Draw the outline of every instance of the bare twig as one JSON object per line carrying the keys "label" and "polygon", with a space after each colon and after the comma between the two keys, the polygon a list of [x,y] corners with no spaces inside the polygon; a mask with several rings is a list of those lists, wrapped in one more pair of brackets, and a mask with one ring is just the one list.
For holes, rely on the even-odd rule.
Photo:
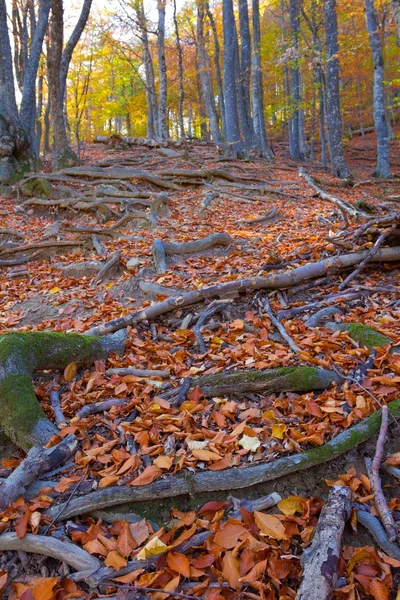
{"label": "bare twig", "polygon": [[272,311],[270,304],[266,297],[263,301],[263,306],[265,311],[273,324],[279,332],[284,340],[285,339],[292,351],[297,353],[301,351],[301,349],[294,341],[288,333],[282,324],[275,316]]}

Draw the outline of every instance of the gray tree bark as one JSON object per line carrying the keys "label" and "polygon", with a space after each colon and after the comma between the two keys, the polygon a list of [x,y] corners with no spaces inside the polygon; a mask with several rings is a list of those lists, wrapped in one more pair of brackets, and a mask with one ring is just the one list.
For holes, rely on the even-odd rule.
{"label": "gray tree bark", "polygon": [[222,127],[222,132],[225,139],[226,136],[225,111],[224,91],[223,87],[223,83],[220,64],[220,47],[217,29],[212,13],[209,6],[208,2],[205,2],[205,7],[207,14],[211,27],[213,35],[214,45],[214,64],[216,76],[218,91],[219,110],[221,115]]}
{"label": "gray tree bark", "polygon": [[157,4],[158,14],[157,48],[159,69],[159,100],[158,113],[159,131],[158,131],[160,139],[167,140],[169,136],[167,122],[167,71],[165,55],[165,0],[158,0]]}
{"label": "gray tree bark", "polygon": [[367,26],[374,67],[373,96],[373,112],[375,128],[377,140],[377,158],[376,169],[374,175],[378,177],[390,177],[389,154],[389,130],[386,116],[385,103],[384,74],[384,61],[376,13],[373,0],[365,0],[364,2]]}
{"label": "gray tree bark", "polygon": [[[5,0],[0,0],[0,183],[10,183],[22,177],[23,173],[37,166],[37,161],[31,139],[23,129],[19,115],[16,100],[11,47],[7,23],[7,9]],[[36,48],[41,43],[39,33],[32,42],[31,57],[27,59],[25,67],[32,75],[34,82],[36,78],[37,66],[34,70],[37,53]],[[35,88],[34,84],[25,93],[25,97],[31,96],[31,104],[35,107]],[[43,12],[45,8],[46,0],[43,1]]]}
{"label": "gray tree bark", "polygon": [[340,178],[350,178],[351,175],[345,160],[342,139],[342,122],[340,106],[339,75],[339,66],[338,55],[339,49],[336,4],[336,0],[324,0],[327,63],[326,70],[327,98],[326,117],[331,168],[333,174]]}
{"label": "gray tree bark", "polygon": [[51,20],[50,43],[48,59],[48,73],[49,89],[51,109],[51,116],[53,132],[52,167],[56,170],[76,165],[79,159],[69,146],[65,123],[63,108],[63,99],[60,92],[60,74],[63,46],[64,23],[63,18],[63,0],[51,0]]}
{"label": "gray tree bark", "polygon": [[246,145],[250,148],[254,146],[254,129],[251,114],[250,84],[251,80],[251,41],[249,19],[247,0],[239,0],[238,4],[239,8],[240,53],[239,68],[239,74],[241,101],[241,116],[243,135],[245,139]]}
{"label": "gray tree bark", "polygon": [[203,0],[197,1],[197,47],[200,73],[200,77],[205,107],[210,126],[210,129],[213,141],[217,144],[222,144],[222,139],[219,127],[218,118],[215,103],[209,57],[205,47],[204,34],[204,24],[205,8]]}
{"label": "gray tree bark", "polygon": [[302,137],[300,129],[301,127],[300,111],[301,95],[301,89],[299,59],[300,14],[300,4],[301,0],[290,0],[289,7],[292,43],[292,48],[294,55],[292,59],[291,75],[292,77],[292,96],[293,108],[291,124],[292,124],[292,134],[291,155],[294,160],[299,161],[304,160],[304,156],[301,147],[301,141]]}
{"label": "gray tree bark", "polygon": [[147,116],[147,138],[152,139],[159,138],[158,107],[157,95],[155,85],[154,67],[150,50],[147,19],[144,10],[143,0],[138,0],[134,5],[136,16],[140,31],[140,37],[143,53],[143,62],[145,70],[146,92]]}
{"label": "gray tree bark", "polygon": [[243,151],[244,145],[240,133],[238,112],[237,105],[236,82],[237,46],[236,27],[232,0],[223,0],[223,26],[224,48],[224,63],[223,61],[224,79],[225,113],[226,131],[226,140],[227,154],[238,157]]}
{"label": "gray tree bark", "polygon": [[20,111],[20,119],[21,125],[37,157],[39,153],[39,148],[35,130],[36,122],[36,79],[42,48],[44,38],[47,28],[51,4],[51,0],[41,0],[37,21],[33,36],[31,41],[29,58],[27,61],[24,73],[22,96]]}
{"label": "gray tree bark", "polygon": [[179,121],[180,137],[183,142],[185,139],[185,134],[183,113],[184,99],[183,67],[183,58],[177,16],[176,0],[174,0],[174,8],[173,17],[175,29],[177,51],[178,57],[178,69],[179,91],[178,117]]}
{"label": "gray tree bark", "polygon": [[64,98],[69,67],[74,50],[80,39],[88,20],[93,0],[84,0],[79,18],[63,51],[60,66],[60,70],[59,74],[60,80],[60,95],[62,99]]}
{"label": "gray tree bark", "polygon": [[268,142],[265,123],[263,88],[260,47],[261,40],[260,27],[260,17],[259,0],[252,0],[252,14],[253,36],[252,70],[251,69],[252,87],[253,123],[256,144],[259,148],[263,156],[268,159],[272,158]]}

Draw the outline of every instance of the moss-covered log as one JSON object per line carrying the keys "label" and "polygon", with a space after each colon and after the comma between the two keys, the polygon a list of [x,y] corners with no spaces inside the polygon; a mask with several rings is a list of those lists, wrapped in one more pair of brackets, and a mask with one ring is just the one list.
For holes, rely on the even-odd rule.
{"label": "moss-covered log", "polygon": [[50,437],[58,431],[54,424],[47,419],[37,401],[31,379],[33,370],[52,369],[64,369],[70,362],[85,363],[104,358],[111,352],[124,352],[126,332],[122,332],[102,338],[82,335],[50,332],[23,332],[6,334],[0,337],[0,426],[16,445],[26,450],[35,445],[45,445]]}
{"label": "moss-covered log", "polygon": [[193,380],[193,386],[199,386],[206,397],[252,391],[261,391],[269,393],[291,391],[304,392],[312,390],[319,390],[328,388],[335,383],[341,383],[341,377],[335,372],[315,367],[299,366],[295,367],[286,367],[264,370],[251,370],[232,373],[220,373],[204,376]]}
{"label": "moss-covered log", "polygon": [[[282,457],[271,462],[243,468],[234,467],[221,471],[203,471],[192,473],[184,471],[176,475],[171,475],[144,486],[115,486],[93,492],[84,497],[73,499],[69,502],[51,507],[45,514],[49,518],[69,519],[73,516],[124,503],[145,501],[163,498],[170,498],[187,494],[193,495],[197,493],[228,490],[241,489],[276,479],[298,471],[305,470],[317,465],[331,460],[345,453],[364,442],[379,431],[381,420],[381,412],[377,411],[371,416],[343,432],[325,444],[295,455]],[[395,400],[388,405],[390,415],[395,418],[400,417],[400,400]]]}

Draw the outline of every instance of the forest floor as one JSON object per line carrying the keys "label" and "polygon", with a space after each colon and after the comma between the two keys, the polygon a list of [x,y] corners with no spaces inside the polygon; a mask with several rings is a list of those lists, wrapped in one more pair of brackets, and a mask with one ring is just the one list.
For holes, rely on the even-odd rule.
{"label": "forest floor", "polygon": [[[229,468],[259,465],[322,445],[400,396],[400,355],[394,352],[400,341],[400,252],[398,260],[371,262],[341,290],[337,288],[357,266],[324,274],[281,289],[249,289],[183,307],[176,306],[154,319],[137,321],[129,327],[125,354],[81,368],[71,363],[63,373],[47,372],[36,375],[35,392],[47,416],[55,420],[49,392],[59,390],[65,422],[60,424],[60,437],[75,434],[80,446],[73,459],[44,476],[43,490],[14,501],[0,516],[0,534],[12,531],[22,540],[31,533],[72,542],[100,561],[104,571],[94,580],[58,559],[12,550],[0,554],[0,586],[6,598],[45,600],[73,598],[180,598],[289,600],[295,597],[303,574],[299,558],[310,543],[324,502],[334,482],[351,488],[353,509],[345,531],[334,598],[340,600],[400,598],[399,558],[389,557],[356,518],[360,503],[376,514],[364,457],[374,457],[376,436],[341,456],[317,466],[242,489],[218,490],[149,500],[51,519],[42,513],[63,501],[65,512],[85,491],[146,486],[178,473],[227,473]],[[304,169],[325,192],[358,209],[356,217],[318,196],[283,149],[277,146],[275,160],[225,161],[211,145],[191,144],[187,151],[173,147],[174,156],[162,156],[159,149],[139,146],[114,150],[98,144],[86,148],[81,165],[134,169],[160,178],[170,189],[140,178],[98,182],[100,176],[67,173],[62,181],[53,181],[54,199],[28,198],[19,186],[0,200],[0,331],[84,331],[174,296],[235,280],[282,274],[305,264],[371,248],[386,226],[393,228],[382,240],[382,247],[400,247],[395,215],[400,213],[400,147],[393,141],[391,150],[392,178],[387,181],[371,180],[376,142],[372,136],[354,138],[346,146],[355,185],[345,186],[317,162],[304,164]],[[343,382],[321,391],[293,392],[234,391],[209,397],[195,383],[199,375],[284,367],[307,364],[339,372]],[[328,321],[368,324],[392,342],[372,350],[347,332],[332,329]],[[230,235],[230,240],[185,254],[168,251],[167,243],[199,240],[216,233]],[[381,472],[389,509],[400,519],[400,494],[393,474]],[[3,441],[1,478],[7,477],[25,457],[23,452]],[[393,467],[400,463],[397,422],[393,423],[385,449]],[[162,240],[168,269],[157,274],[152,250],[154,240]],[[305,322],[320,309],[330,306],[338,310],[312,326]],[[83,408],[111,399],[119,400],[111,408],[88,415]],[[280,496],[268,510],[251,502],[274,492]],[[277,316],[291,340],[282,338],[266,310]],[[107,373],[110,368],[147,370],[144,375]],[[111,256],[116,262],[101,279],[96,274]],[[186,176],[179,169],[225,171]],[[133,209],[142,213],[118,225],[119,218]],[[353,374],[369,360],[369,368],[360,380]],[[159,199],[163,210],[153,215],[153,198]],[[177,403],[172,390],[179,388],[183,394]],[[393,220],[378,227],[386,214]],[[306,310],[290,311],[318,301]],[[70,240],[70,248],[55,245]],[[71,198],[62,185],[74,191]]]}

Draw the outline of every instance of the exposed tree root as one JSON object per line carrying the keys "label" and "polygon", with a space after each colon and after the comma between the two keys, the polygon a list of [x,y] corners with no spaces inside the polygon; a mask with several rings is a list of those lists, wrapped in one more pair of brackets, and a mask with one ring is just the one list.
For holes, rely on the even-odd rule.
{"label": "exposed tree root", "polygon": [[174,183],[167,181],[149,173],[133,169],[112,167],[107,169],[98,167],[88,167],[82,166],[80,167],[73,167],[65,169],[59,172],[59,174],[75,177],[86,177],[92,179],[113,179],[111,180],[125,179],[129,180],[136,179],[145,181],[161,188],[179,190],[179,186]]}
{"label": "exposed tree root", "polygon": [[350,512],[350,503],[351,491],[349,487],[334,486],[330,492],[327,503],[323,508],[316,529],[311,546],[305,550],[302,556],[303,572],[303,577],[296,596],[296,600],[326,600],[331,597],[331,593],[337,570],[341,547],[341,542],[345,524]]}
{"label": "exposed tree root", "polygon": [[25,245],[0,249],[0,256],[14,254],[31,250],[44,249],[63,248],[70,247],[83,246],[84,242],[81,241],[71,240],[72,241],[46,242],[31,243]]}
{"label": "exposed tree root", "polygon": [[70,362],[83,363],[104,358],[111,352],[124,352],[126,333],[122,332],[117,335],[108,336],[103,339],[73,334],[38,332],[5,333],[0,339],[0,397],[1,403],[0,426],[11,439],[20,447],[26,450],[35,445],[45,445],[58,430],[45,416],[36,399],[31,379],[33,370],[65,368]]}
{"label": "exposed tree root", "polygon": [[[243,468],[232,467],[224,471],[213,472],[209,471],[190,473],[186,471],[177,475],[169,476],[142,487],[130,486],[117,486],[93,492],[84,497],[72,499],[62,512],[62,520],[67,519],[76,515],[107,507],[130,502],[174,497],[185,494],[193,494],[218,490],[229,490],[245,488],[281,477],[297,471],[304,470],[333,459],[341,455],[365,441],[379,431],[381,418],[380,410],[366,419],[341,433],[333,439],[323,445],[295,455],[282,457],[271,462]],[[395,400],[388,405],[390,414],[394,417],[400,417],[400,400]],[[64,505],[58,505],[50,508],[45,514],[53,519]]]}
{"label": "exposed tree root", "polygon": [[[85,332],[86,335],[102,335],[116,331],[141,321],[154,319],[173,310],[201,302],[210,298],[225,298],[229,295],[236,294],[243,294],[252,290],[265,289],[282,289],[289,288],[305,281],[341,271],[357,264],[364,259],[368,251],[364,251],[333,257],[312,263],[308,263],[293,270],[273,275],[241,279],[190,291],[177,297],[173,297],[124,317],[99,325]],[[400,247],[383,248],[373,257],[372,262],[391,261],[400,261]]]}
{"label": "exposed tree root", "polygon": [[156,271],[159,275],[167,270],[166,256],[176,254],[187,254],[199,252],[206,250],[216,245],[229,246],[235,243],[230,235],[222,233],[214,233],[216,234],[211,234],[205,238],[182,243],[172,242],[164,242],[159,239],[154,240],[153,245],[153,255]]}
{"label": "exposed tree root", "polygon": [[290,391],[305,391],[325,389],[341,382],[341,378],[335,372],[315,367],[299,366],[297,367],[286,367],[264,370],[252,370],[229,373],[222,372],[212,375],[207,375],[193,379],[191,387],[200,387],[205,397],[209,397],[254,391],[263,391],[268,393]]}
{"label": "exposed tree root", "polygon": [[323,191],[315,182],[312,177],[305,172],[303,168],[299,168],[299,176],[304,178],[311,187],[315,190],[317,194],[321,199],[332,203],[338,207],[345,216],[347,214],[354,217],[357,216],[364,216],[361,212],[356,209],[353,205],[346,201],[342,200]]}
{"label": "exposed tree root", "polygon": [[78,443],[77,439],[74,435],[69,435],[56,446],[46,449],[41,446],[36,446],[31,449],[26,457],[5,481],[0,488],[0,510],[4,510],[12,501],[22,496],[28,486],[44,472],[56,467],[76,451]]}
{"label": "exposed tree root", "polygon": [[26,534],[23,538],[18,538],[15,532],[7,532],[0,535],[0,551],[20,551],[39,554],[51,557],[61,562],[65,562],[77,571],[85,570],[94,571],[101,568],[102,564],[99,560],[78,546],[69,542],[63,542],[55,538],[41,535]]}

